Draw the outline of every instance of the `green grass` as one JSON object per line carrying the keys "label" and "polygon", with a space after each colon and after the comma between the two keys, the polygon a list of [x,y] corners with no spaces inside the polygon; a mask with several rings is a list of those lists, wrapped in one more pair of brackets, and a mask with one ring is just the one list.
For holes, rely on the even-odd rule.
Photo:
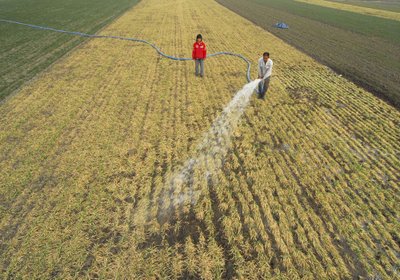
{"label": "green grass", "polygon": [[339,10],[331,8],[299,2],[291,0],[281,0],[277,1],[273,0],[250,0],[249,3],[254,3],[284,11],[294,15],[300,16],[346,30],[358,33],[363,35],[372,36],[388,40],[390,42],[394,42],[400,45],[400,22],[393,20],[385,19],[356,13],[352,12]]}
{"label": "green grass", "polygon": [[[0,100],[7,96],[47,67],[70,50],[86,39],[68,35],[36,30],[29,28],[0,22]],[[106,25],[123,12],[138,2],[138,0],[84,0],[71,0],[67,1],[57,0],[0,0],[0,18],[47,26],[62,29],[94,33]]]}
{"label": "green grass", "polygon": [[[340,73],[397,106],[400,106],[400,62],[397,57],[400,50],[400,22],[338,10],[286,0],[277,1],[269,0],[250,0],[245,2],[238,0],[217,0],[218,2],[284,40]],[[282,30],[272,27],[278,21],[283,21],[289,24],[290,30]]]}
{"label": "green grass", "polygon": [[400,2],[397,0],[386,0],[382,1],[368,0],[328,0],[332,2],[344,3],[353,5],[358,6],[371,8],[390,11],[399,12],[400,12]]}

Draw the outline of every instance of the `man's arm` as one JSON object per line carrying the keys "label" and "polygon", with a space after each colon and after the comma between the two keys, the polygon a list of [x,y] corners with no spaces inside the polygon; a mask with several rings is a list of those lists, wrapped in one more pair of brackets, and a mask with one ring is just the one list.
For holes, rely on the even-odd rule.
{"label": "man's arm", "polygon": [[260,62],[258,62],[258,78],[261,79],[262,77],[262,66]]}
{"label": "man's arm", "polygon": [[266,72],[263,78],[264,79],[266,79],[269,71],[272,67],[272,65],[271,61],[268,61],[266,64]]}
{"label": "man's arm", "polygon": [[264,79],[266,79],[268,74],[268,72],[270,68],[270,66],[268,65],[266,65],[266,72],[263,78]]}

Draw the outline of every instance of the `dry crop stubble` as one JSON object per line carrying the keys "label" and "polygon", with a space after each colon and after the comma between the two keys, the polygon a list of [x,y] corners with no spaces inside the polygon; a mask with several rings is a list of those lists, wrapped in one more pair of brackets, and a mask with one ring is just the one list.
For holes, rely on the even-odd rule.
{"label": "dry crop stubble", "polygon": [[336,3],[332,1],[320,0],[294,0],[296,1],[306,3],[308,4],[321,6],[340,10],[349,11],[366,15],[370,15],[378,17],[400,21],[400,13],[384,10],[365,7],[353,5],[350,3]]}
{"label": "dry crop stubble", "polygon": [[[211,52],[229,49],[252,59],[253,65],[264,50],[270,50],[276,65],[267,101],[252,100],[234,133],[232,145],[222,166],[213,176],[216,180],[195,180],[196,188],[201,194],[197,203],[179,206],[165,219],[157,219],[164,206],[157,203],[170,176],[190,158],[210,125],[245,82],[245,63],[230,57],[213,58],[206,61],[206,79],[194,78],[192,63],[176,62],[158,57],[152,49],[142,45],[108,40],[90,40],[60,61],[0,107],[1,139],[1,176],[2,212],[0,224],[4,245],[1,250],[1,259],[10,261],[3,265],[4,275],[73,278],[79,276],[154,278],[172,277],[237,278],[331,278],[378,274],[385,278],[393,276],[398,261],[399,143],[398,111],[269,34],[212,1],[164,1],[144,0],[101,33],[144,38],[156,43],[168,54],[189,56],[194,35],[202,31]],[[205,175],[194,169],[195,179]],[[371,148],[381,152],[371,154]]]}

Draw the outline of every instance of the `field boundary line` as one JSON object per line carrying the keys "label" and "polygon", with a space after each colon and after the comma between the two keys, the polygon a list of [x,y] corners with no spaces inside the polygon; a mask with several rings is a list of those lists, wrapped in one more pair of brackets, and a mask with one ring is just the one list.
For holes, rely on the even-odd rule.
{"label": "field boundary line", "polygon": [[[38,78],[45,72],[49,69],[56,63],[61,60],[69,56],[74,50],[83,45],[87,41],[79,42],[71,48],[61,55],[55,60],[49,64],[40,71],[33,76],[26,80],[19,86],[13,90],[8,94],[2,98],[0,98],[0,105],[6,103],[10,98],[16,94],[25,86],[31,83]],[[139,4],[141,0],[138,0],[138,2],[125,9],[114,15],[112,15],[102,22],[103,25],[98,28],[95,32],[98,33],[105,29],[113,23],[124,15],[127,11],[132,9]],[[2,20],[0,18],[0,23]]]}

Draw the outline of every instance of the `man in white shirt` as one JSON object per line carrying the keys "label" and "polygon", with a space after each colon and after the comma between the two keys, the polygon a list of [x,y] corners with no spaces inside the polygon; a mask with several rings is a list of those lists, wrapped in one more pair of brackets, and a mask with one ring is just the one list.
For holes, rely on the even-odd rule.
{"label": "man in white shirt", "polygon": [[273,62],[269,57],[269,52],[265,52],[258,62],[258,78],[263,80],[259,83],[258,88],[258,90],[259,98],[264,99],[267,91],[268,91],[271,75],[272,74]]}

